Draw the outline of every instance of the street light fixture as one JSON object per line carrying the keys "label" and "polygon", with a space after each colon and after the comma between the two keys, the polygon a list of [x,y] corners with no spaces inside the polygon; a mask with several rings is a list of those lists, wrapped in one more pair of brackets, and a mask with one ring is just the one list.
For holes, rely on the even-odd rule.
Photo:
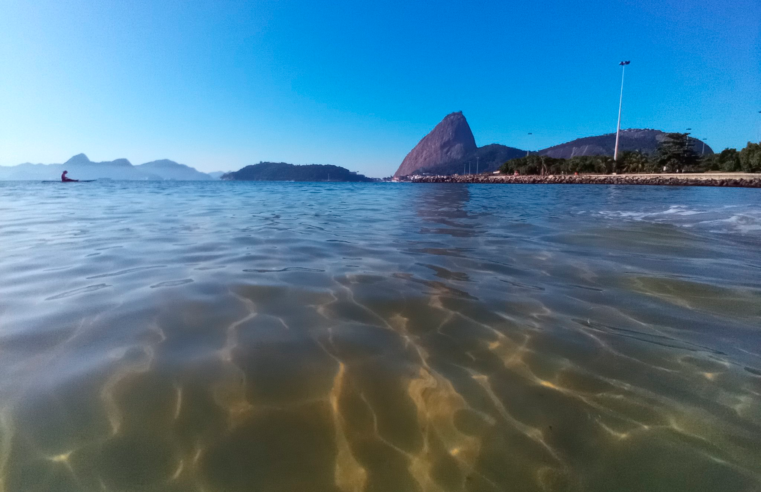
{"label": "street light fixture", "polygon": [[614,154],[614,161],[617,160],[619,141],[620,128],[621,118],[622,102],[623,94],[624,80],[625,66],[629,65],[631,61],[622,61],[618,64],[622,67],[622,80],[620,97],[618,119],[618,123],[617,128],[615,145]]}

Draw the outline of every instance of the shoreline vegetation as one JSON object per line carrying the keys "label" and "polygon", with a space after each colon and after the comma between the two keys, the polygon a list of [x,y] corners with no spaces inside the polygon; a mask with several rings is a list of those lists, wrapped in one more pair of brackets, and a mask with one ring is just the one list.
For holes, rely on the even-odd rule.
{"label": "shoreline vegetation", "polygon": [[569,158],[555,158],[545,155],[530,155],[509,160],[500,167],[499,171],[506,174],[534,175],[588,174],[611,174],[616,173],[639,174],[686,173],[727,172],[761,173],[761,144],[749,142],[743,150],[727,149],[718,154],[698,155],[693,148],[687,133],[668,133],[660,144],[656,152],[649,154],[633,151],[622,152],[617,160],[605,155],[576,156]]}
{"label": "shoreline vegetation", "polygon": [[396,179],[397,181],[451,183],[567,184],[601,184],[738,187],[761,188],[761,144],[749,143],[743,150],[726,149],[719,154],[698,156],[687,133],[668,133],[661,142],[656,153],[650,155],[637,152],[624,152],[618,160],[603,155],[575,156],[568,159],[535,154],[509,160],[493,173],[444,175],[424,172]]}
{"label": "shoreline vegetation", "polygon": [[518,175],[496,174],[449,175],[431,176],[413,175],[402,181],[417,183],[472,183],[495,184],[567,184],[632,185],[689,186],[739,187],[752,188],[761,188],[761,173],[686,173],[674,174],[670,173],[656,174],[609,174],[553,175]]}

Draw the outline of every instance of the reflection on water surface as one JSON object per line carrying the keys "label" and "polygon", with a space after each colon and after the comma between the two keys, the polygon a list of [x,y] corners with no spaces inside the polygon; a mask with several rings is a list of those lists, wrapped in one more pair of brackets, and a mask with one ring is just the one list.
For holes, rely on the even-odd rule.
{"label": "reflection on water surface", "polygon": [[6,182],[0,185],[0,464],[2,491],[462,491],[547,490],[749,491],[761,488],[761,253],[761,209],[757,190],[635,187],[201,183],[95,183],[90,188]]}

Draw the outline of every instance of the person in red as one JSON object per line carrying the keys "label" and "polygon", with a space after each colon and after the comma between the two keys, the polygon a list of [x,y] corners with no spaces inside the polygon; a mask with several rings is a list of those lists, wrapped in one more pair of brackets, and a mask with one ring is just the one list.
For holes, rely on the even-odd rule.
{"label": "person in red", "polygon": [[68,171],[64,170],[61,177],[62,182],[78,182],[79,180],[72,179],[68,177],[67,176]]}

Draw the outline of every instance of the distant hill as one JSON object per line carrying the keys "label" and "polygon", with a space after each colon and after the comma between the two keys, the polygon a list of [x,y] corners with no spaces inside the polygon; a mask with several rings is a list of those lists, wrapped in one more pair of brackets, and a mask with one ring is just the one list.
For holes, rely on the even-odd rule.
{"label": "distant hill", "polygon": [[[569,159],[576,156],[607,155],[611,157],[614,153],[616,134],[612,133],[604,135],[580,138],[567,143],[554,146],[541,150],[538,154],[556,158],[562,158]],[[619,141],[619,152],[632,151],[638,151],[644,154],[653,154],[657,151],[659,143],[666,137],[666,133],[658,130],[648,129],[628,129],[621,131]],[[703,142],[694,138],[690,138],[694,150],[700,155],[703,151]],[[713,150],[705,144],[705,155],[713,154]]]}
{"label": "distant hill", "polygon": [[525,156],[527,151],[498,144],[490,144],[476,149],[470,152],[461,158],[454,160],[435,166],[419,169],[415,174],[422,174],[445,175],[482,172],[492,172],[498,170],[502,164],[509,160]]}
{"label": "distant hill", "polygon": [[222,176],[230,172],[228,171],[217,171],[213,172],[207,173],[211,178],[216,180],[221,179]]}
{"label": "distant hill", "polygon": [[157,175],[165,180],[210,180],[213,178],[208,174],[200,172],[189,166],[172,161],[167,159],[163,159],[142,164],[135,167],[150,174]]}
{"label": "distant hill", "polygon": [[135,166],[126,159],[117,159],[112,161],[96,162],[91,161],[85,154],[77,154],[62,164],[36,164],[26,163],[15,166],[0,166],[0,180],[59,180],[64,169],[69,171],[69,178],[78,179],[149,180],[210,180],[211,176],[200,172],[191,167],[168,160],[155,161]]}
{"label": "distant hill", "polygon": [[339,166],[314,164],[306,165],[296,165],[285,163],[262,162],[258,164],[246,166],[238,171],[225,174],[221,179],[226,180],[249,181],[332,181],[355,182],[366,182],[374,180]]}

